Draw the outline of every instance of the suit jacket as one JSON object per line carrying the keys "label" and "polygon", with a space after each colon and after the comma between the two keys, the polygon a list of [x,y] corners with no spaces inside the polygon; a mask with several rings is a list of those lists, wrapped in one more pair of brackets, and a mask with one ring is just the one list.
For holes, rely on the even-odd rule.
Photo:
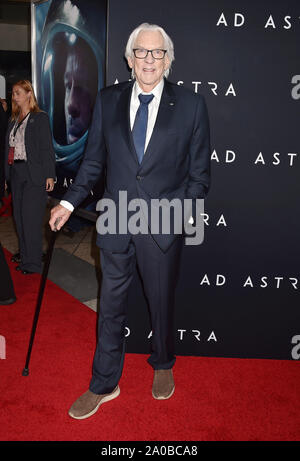
{"label": "suit jacket", "polygon": [[7,128],[7,112],[5,112],[3,108],[1,102],[0,105],[0,200],[4,195],[4,185],[5,177],[4,170],[5,148],[5,136]]}
{"label": "suit jacket", "polygon": [[[117,204],[117,219],[119,210],[118,205],[119,191],[127,191],[128,201],[137,198],[143,198],[149,205],[151,199],[159,199],[166,198],[170,200],[177,198],[181,201],[185,198],[196,199],[205,197],[208,191],[210,182],[210,140],[208,114],[204,98],[190,90],[166,81],[164,87],[154,129],[141,164],[138,162],[130,127],[130,102],[133,82],[126,82],[105,88],[97,96],[85,155],[75,181],[69,188],[64,198],[76,207],[82,202],[101,175],[105,183],[104,198],[112,198]],[[131,236],[127,233],[123,234],[112,234],[98,235],[97,243],[100,247],[113,251],[125,251]],[[170,235],[160,233],[152,235],[157,244],[166,252],[177,236],[171,231]]]}
{"label": "suit jacket", "polygon": [[[29,174],[32,181],[35,185],[44,185],[47,178],[56,178],[55,167],[55,155],[53,147],[52,138],[49,121],[48,114],[42,111],[40,112],[34,112],[30,113],[25,132],[25,145]],[[8,181],[10,178],[10,167],[7,162],[9,145],[9,136],[15,122],[10,120],[6,136],[5,176]]]}

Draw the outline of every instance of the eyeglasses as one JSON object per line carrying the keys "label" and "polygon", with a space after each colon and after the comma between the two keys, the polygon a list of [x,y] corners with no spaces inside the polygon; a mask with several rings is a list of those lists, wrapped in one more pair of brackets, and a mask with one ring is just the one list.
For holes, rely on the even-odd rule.
{"label": "eyeglasses", "polygon": [[163,59],[167,50],[160,49],[148,50],[140,48],[136,48],[138,49],[133,49],[134,56],[139,59],[145,59],[148,55],[149,51],[150,52],[153,58],[156,59]]}

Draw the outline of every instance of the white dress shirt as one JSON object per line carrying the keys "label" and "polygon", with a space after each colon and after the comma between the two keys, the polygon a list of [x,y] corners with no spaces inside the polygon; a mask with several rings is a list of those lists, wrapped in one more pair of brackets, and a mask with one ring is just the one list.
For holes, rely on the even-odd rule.
{"label": "white dress shirt", "polygon": [[136,113],[140,105],[139,94],[144,94],[149,95],[153,93],[154,97],[148,106],[148,119],[146,136],[145,145],[145,152],[151,137],[156,120],[161,98],[162,93],[164,86],[164,80],[162,79],[153,89],[151,92],[147,93],[141,90],[140,86],[138,84],[136,80],[132,92],[130,106],[130,122],[131,130],[133,129]]}
{"label": "white dress shirt", "polygon": [[[132,92],[130,104],[130,125],[132,130],[134,124],[136,113],[140,105],[140,101],[138,97],[140,93],[145,94],[153,94],[154,97],[148,106],[148,120],[145,145],[145,151],[147,147],[152,134],[153,130],[156,120],[162,94],[164,86],[164,80],[162,79],[149,93],[143,92],[137,82],[135,81]],[[72,212],[74,209],[73,205],[67,201],[61,199],[60,204]]]}
{"label": "white dress shirt", "polygon": [[29,117],[27,113],[27,115],[23,121],[14,135],[14,132],[18,125],[18,120],[16,121],[14,126],[10,133],[9,140],[9,146],[15,148],[14,151],[14,160],[27,160],[26,150],[25,145],[25,132],[27,124]]}

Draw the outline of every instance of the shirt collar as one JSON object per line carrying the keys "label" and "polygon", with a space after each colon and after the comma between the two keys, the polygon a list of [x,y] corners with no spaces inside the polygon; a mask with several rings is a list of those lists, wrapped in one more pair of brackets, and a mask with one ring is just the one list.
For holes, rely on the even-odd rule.
{"label": "shirt collar", "polygon": [[164,78],[162,78],[162,80],[153,88],[151,92],[147,93],[143,91],[142,90],[139,85],[137,81],[136,80],[133,89],[134,94],[135,98],[138,98],[138,95],[142,93],[143,94],[153,94],[155,98],[157,98],[159,102],[163,91],[164,85]]}

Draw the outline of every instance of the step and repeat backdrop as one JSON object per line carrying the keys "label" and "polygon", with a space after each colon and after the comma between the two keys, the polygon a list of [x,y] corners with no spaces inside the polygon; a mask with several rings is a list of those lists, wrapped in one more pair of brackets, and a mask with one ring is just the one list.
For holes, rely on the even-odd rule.
{"label": "step and repeat backdrop", "polygon": [[[87,125],[76,133],[68,132],[68,75],[76,70],[88,91],[88,98],[81,96],[92,108],[96,89],[130,79],[130,72],[123,57],[129,33],[142,22],[156,23],[165,28],[175,44],[175,59],[169,79],[205,97],[210,117],[211,141],[212,185],[204,206],[205,238],[201,246],[188,246],[184,248],[180,279],[176,295],[176,354],[184,355],[285,359],[298,360],[300,356],[299,249],[300,150],[299,119],[300,97],[300,5],[298,0],[277,1],[271,0],[151,0],[111,0],[107,2],[88,0],[84,2],[55,0],[36,3],[33,12],[34,29],[37,35],[33,37],[34,58],[33,75],[41,105],[49,112],[52,121],[62,193],[72,180],[88,133]],[[137,272],[129,294],[128,321],[126,331],[128,352],[149,353],[151,341],[151,328],[141,282]],[[77,52],[77,70],[67,57]],[[95,190],[90,203],[95,201],[99,192]],[[87,64],[79,71],[81,62]]]}
{"label": "step and repeat backdrop", "polygon": [[[202,245],[185,247],[176,299],[176,353],[185,355],[289,359],[300,359],[299,249],[300,223],[300,117],[300,5],[298,1],[250,0],[153,0],[149,2],[137,0],[110,0],[109,16],[107,84],[130,79],[130,74],[123,57],[125,45],[130,31],[142,22],[156,23],[164,27],[174,41],[175,59],[169,80],[203,94],[207,103],[211,125],[212,186],[205,204],[205,238]],[[147,306],[137,274],[130,292],[127,337],[127,350],[148,352],[151,339],[151,326],[148,321]]]}

